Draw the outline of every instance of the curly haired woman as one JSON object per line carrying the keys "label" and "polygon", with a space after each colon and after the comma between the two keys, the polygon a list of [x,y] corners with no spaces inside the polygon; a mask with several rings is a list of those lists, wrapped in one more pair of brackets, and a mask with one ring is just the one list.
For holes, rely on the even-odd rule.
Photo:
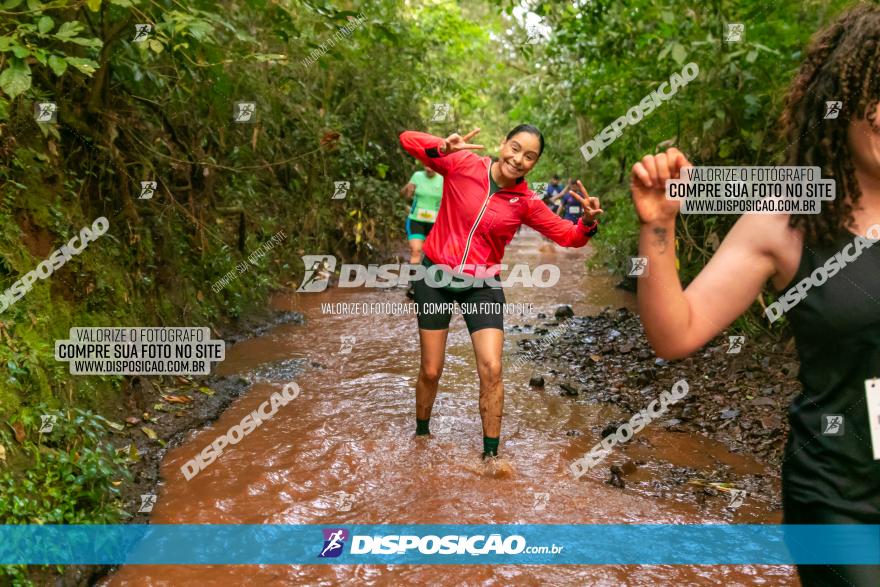
{"label": "curly haired woman", "polygon": [[[811,288],[787,313],[796,340],[803,390],[789,408],[790,431],[782,464],[784,520],[786,524],[880,524],[880,461],[872,449],[872,437],[880,434],[868,417],[868,381],[880,377],[880,246],[873,246],[880,235],[880,6],[863,4],[849,11],[815,37],[788,94],[782,119],[790,147],[787,165],[818,166],[824,177],[836,180],[836,200],[823,202],[820,215],[743,215],[732,228],[711,260],[684,291],[675,270],[673,240],[678,203],[665,197],[665,180],[678,178],[682,167],[691,165],[678,149],[645,157],[632,168],[632,197],[640,222],[640,256],[647,257],[650,270],[640,281],[638,294],[640,314],[650,343],[661,358],[681,358],[700,348],[750,307],[768,279],[779,293],[809,277],[826,275],[823,284]],[[880,586],[880,566],[799,565],[798,569],[803,585]],[[843,416],[843,434],[830,435],[825,427],[829,416]],[[826,102],[842,102],[839,118],[824,118]]]}

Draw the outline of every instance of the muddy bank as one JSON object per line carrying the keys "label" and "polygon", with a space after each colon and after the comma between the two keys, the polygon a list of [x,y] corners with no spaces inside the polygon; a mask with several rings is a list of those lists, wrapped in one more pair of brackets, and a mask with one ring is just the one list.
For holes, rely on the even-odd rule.
{"label": "muddy bank", "polygon": [[[792,346],[770,339],[745,339],[738,351],[726,336],[718,336],[691,357],[669,362],[657,357],[648,344],[637,315],[623,308],[616,310],[606,308],[598,316],[576,317],[567,306],[560,306],[554,316],[539,315],[531,337],[519,341],[520,356],[513,359],[531,361],[533,368],[531,386],[583,403],[612,406],[617,417],[590,429],[560,431],[571,436],[586,435],[590,447],[628,420],[681,378],[689,382],[688,394],[651,424],[675,433],[700,434],[724,444],[733,453],[752,456],[766,467],[762,474],[738,474],[727,464],[716,459],[710,466],[683,466],[660,462],[649,463],[639,458],[640,448],[655,448],[643,433],[614,448],[614,454],[596,467],[607,484],[630,490],[718,507],[732,502],[733,489],[746,490],[746,499],[762,500],[775,510],[780,508],[779,473],[787,427],[786,409],[801,387],[795,376],[799,365]],[[653,470],[650,481],[637,473],[647,465]]]}
{"label": "muddy bank", "polygon": [[[110,441],[117,451],[126,453],[134,462],[129,468],[133,476],[133,483],[126,484],[122,492],[123,507],[130,517],[119,523],[150,524],[150,499],[141,496],[159,495],[162,490],[160,465],[168,450],[184,442],[188,434],[216,420],[233,401],[247,391],[253,383],[261,379],[259,372],[247,378],[236,376],[134,376],[126,378],[119,402],[105,407],[101,414],[119,427],[111,429]],[[225,341],[227,349],[240,341],[259,336],[272,328],[284,324],[302,324],[304,320],[302,313],[262,311],[212,334]],[[66,587],[93,585],[99,579],[113,571],[114,566],[70,565],[59,575],[54,570],[33,568],[30,578],[36,585],[51,585]],[[276,373],[283,372],[291,379],[307,366],[295,361],[282,361],[265,367]]]}
{"label": "muddy bank", "polygon": [[[212,375],[203,377],[184,377],[180,376],[150,377],[133,376],[126,381],[127,388],[123,394],[124,402],[115,406],[103,415],[126,426],[113,437],[116,448],[128,448],[132,455],[137,451],[139,460],[131,469],[135,482],[124,491],[125,503],[134,523],[148,523],[149,513],[140,512],[143,494],[157,493],[159,478],[159,466],[167,450],[180,444],[189,431],[200,428],[217,419],[233,400],[248,390],[255,378],[230,377]],[[226,343],[227,349],[235,343],[261,334],[278,325],[290,323],[303,324],[303,315],[293,312],[263,313],[243,321],[218,334]],[[299,365],[292,365],[291,369],[295,370]]]}

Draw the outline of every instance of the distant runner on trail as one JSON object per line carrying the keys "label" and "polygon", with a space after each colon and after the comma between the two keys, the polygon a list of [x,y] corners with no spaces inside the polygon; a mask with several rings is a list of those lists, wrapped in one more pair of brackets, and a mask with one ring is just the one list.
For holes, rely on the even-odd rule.
{"label": "distant runner on trail", "polygon": [[[665,198],[664,184],[691,163],[676,148],[645,157],[632,168],[632,197],[640,223],[639,256],[648,258],[646,276],[639,278],[638,303],[647,338],[659,356],[672,360],[692,354],[721,332],[754,303],[768,279],[784,304],[768,306],[767,314],[773,321],[784,313],[793,331],[800,363],[799,378],[803,389],[789,407],[790,430],[782,463],[782,489],[784,524],[880,524],[880,343],[880,156],[880,6],[862,3],[815,36],[786,99],[782,121],[790,151],[785,165],[815,166],[836,183],[836,199],[822,202],[820,214],[744,214],[737,220],[707,265],[684,290],[676,272],[674,238],[679,202]],[[797,565],[802,586],[877,587],[880,583],[880,565]],[[829,104],[842,104],[840,117],[824,117]],[[869,536],[862,548],[880,550],[880,540]]]}
{"label": "distant runner on trail", "polygon": [[583,212],[580,204],[574,196],[572,191],[575,186],[574,179],[569,184],[560,194],[558,198],[559,202],[559,214],[562,218],[571,222],[577,222],[581,216]]}
{"label": "distant runner on trail", "polygon": [[[503,408],[502,365],[504,293],[497,280],[505,247],[524,223],[565,247],[583,247],[598,230],[598,217],[602,212],[598,199],[590,196],[579,182],[577,198],[585,212],[577,225],[560,219],[527,186],[524,177],[536,164],[544,148],[544,137],[536,127],[522,124],[509,132],[501,145],[499,159],[477,155],[471,151],[485,148],[468,142],[480,131],[477,128],[463,137],[455,133],[445,139],[421,132],[405,131],[400,136],[401,145],[412,155],[445,177],[443,196],[435,225],[425,242],[423,264],[434,277],[429,285],[427,277],[414,282],[415,300],[417,304],[421,359],[416,389],[416,435],[429,434],[429,421],[445,359],[445,348],[452,311],[449,306],[456,302],[478,310],[463,313],[473,344],[480,383],[479,405],[483,430],[483,458],[497,456]],[[487,285],[468,284],[465,276],[487,277]],[[439,283],[447,283],[447,287],[434,287]]]}
{"label": "distant runner on trail", "polygon": [[554,175],[549,183],[545,193],[544,200],[545,204],[554,212],[556,212],[558,208],[558,204],[556,202],[556,196],[562,192],[564,188],[560,181],[560,175]]}
{"label": "distant runner on trail", "polygon": [[[439,211],[443,188],[443,177],[426,165],[423,171],[416,171],[401,191],[404,196],[412,198],[412,206],[406,222],[406,229],[410,252],[410,264],[421,264],[423,243],[433,226]],[[412,285],[406,295],[412,297]]]}

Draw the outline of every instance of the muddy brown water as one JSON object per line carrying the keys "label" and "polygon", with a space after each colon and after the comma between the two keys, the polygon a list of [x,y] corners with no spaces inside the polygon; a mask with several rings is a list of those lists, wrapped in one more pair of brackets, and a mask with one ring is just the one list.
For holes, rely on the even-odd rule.
{"label": "muddy brown water", "polygon": [[[779,523],[781,514],[752,499],[733,512],[702,508],[672,495],[651,493],[652,463],[670,463],[700,468],[723,462],[742,474],[762,474],[765,467],[747,456],[730,453],[723,445],[700,435],[667,432],[651,426],[641,432],[651,445],[628,447],[629,456],[646,462],[622,490],[604,483],[608,467],[598,467],[574,481],[567,466],[600,439],[591,432],[620,416],[607,406],[579,404],[551,389],[535,390],[527,385],[535,364],[512,365],[520,332],[505,334],[505,401],[501,448],[502,466],[489,469],[479,462],[482,436],[477,404],[478,388],[473,352],[462,316],[453,316],[444,371],[431,422],[432,437],[414,438],[414,387],[419,357],[416,318],[411,315],[338,315],[322,313],[322,303],[407,302],[402,290],[331,289],[323,293],[286,295],[272,300],[276,309],[301,311],[306,317],[305,325],[287,324],[229,348],[217,371],[259,380],[209,427],[191,434],[189,440],[166,455],[151,524],[424,524]],[[192,566],[126,566],[104,581],[102,585],[333,585],[338,584],[403,585],[798,585],[792,568],[784,566],[593,566],[454,565],[432,566],[340,565]],[[583,263],[591,251],[562,249],[525,227],[506,251],[505,263],[558,264],[563,278],[552,289],[514,287],[506,290],[507,302],[533,304],[532,315],[506,315],[505,326],[539,326],[538,311],[551,317],[558,304],[569,303],[577,315],[595,314],[605,306],[635,308],[635,296],[614,288],[613,277],[588,274]],[[289,371],[277,365],[306,364],[295,377],[301,395],[188,482],[180,472],[181,466],[288,382]],[[354,336],[350,354],[344,353],[343,336]],[[586,431],[582,436],[566,436],[568,430]]]}

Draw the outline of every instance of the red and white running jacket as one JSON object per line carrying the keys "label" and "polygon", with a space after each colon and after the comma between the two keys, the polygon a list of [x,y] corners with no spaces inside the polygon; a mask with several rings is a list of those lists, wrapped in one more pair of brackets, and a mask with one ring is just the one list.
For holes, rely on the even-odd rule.
{"label": "red and white running jacket", "polygon": [[526,224],[562,246],[576,248],[584,246],[590,238],[582,218],[576,223],[561,218],[552,212],[541,199],[528,189],[526,181],[521,177],[514,185],[489,195],[490,185],[489,174],[493,158],[465,150],[445,155],[438,151],[446,139],[415,131],[405,131],[400,136],[400,142],[405,150],[444,177],[443,194],[437,219],[424,244],[424,252],[434,264],[448,265],[454,272],[480,276],[483,271],[476,271],[474,267],[486,266],[485,276],[497,275],[506,245],[512,240],[521,224]]}

